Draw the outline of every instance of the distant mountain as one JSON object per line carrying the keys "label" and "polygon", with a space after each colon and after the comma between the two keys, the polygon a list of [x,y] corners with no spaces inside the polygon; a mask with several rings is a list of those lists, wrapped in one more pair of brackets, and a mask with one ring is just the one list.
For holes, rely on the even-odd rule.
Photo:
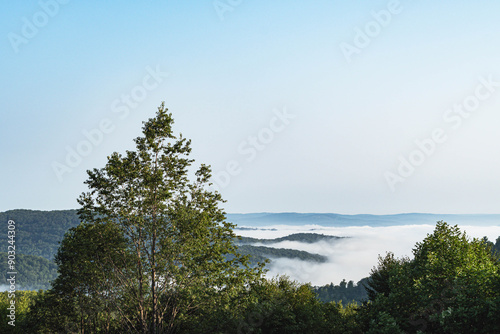
{"label": "distant mountain", "polygon": [[247,237],[240,237],[242,238],[236,242],[239,244],[257,244],[255,243],[264,244],[271,244],[286,241],[294,241],[306,243],[314,243],[320,241],[333,241],[344,238],[344,237],[333,236],[321,234],[313,233],[297,233],[295,234],[291,234],[287,236],[278,238],[270,239],[263,239]]}
{"label": "distant mountain", "polygon": [[254,264],[257,262],[262,262],[267,258],[271,260],[279,258],[299,259],[299,260],[322,263],[327,262],[327,257],[319,254],[309,253],[309,252],[286,248],[280,248],[261,246],[262,245],[266,245],[273,244],[285,241],[293,241],[305,243],[313,243],[321,241],[335,241],[342,238],[341,237],[312,233],[296,233],[283,237],[271,239],[262,239],[246,237],[241,237],[235,240],[240,252],[245,255],[250,255],[251,262]]}
{"label": "distant mountain", "polygon": [[387,215],[373,215],[367,214],[351,215],[347,215],[331,213],[260,213],[238,214],[227,214],[227,220],[238,225],[241,228],[251,228],[278,225],[316,225],[334,227],[359,226],[373,226],[418,225],[426,224],[433,225],[438,221],[443,220],[452,225],[471,225],[496,226],[500,225],[500,214],[438,214],[414,213]]}

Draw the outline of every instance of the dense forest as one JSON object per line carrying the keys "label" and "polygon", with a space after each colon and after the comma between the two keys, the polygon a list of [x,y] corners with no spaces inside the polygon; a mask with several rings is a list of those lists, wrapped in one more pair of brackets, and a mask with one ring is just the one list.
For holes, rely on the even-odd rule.
{"label": "dense forest", "polygon": [[[69,228],[77,226],[80,222],[76,210],[66,210],[43,212],[45,211],[25,210],[12,210],[4,212],[0,212],[0,221],[6,225],[8,220],[14,220],[16,223],[16,245],[17,253],[42,257],[52,262],[59,246],[59,243]],[[3,243],[0,251],[7,252],[7,243]]]}
{"label": "dense forest", "polygon": [[[16,279],[17,289],[22,290],[31,290],[46,289],[50,288],[50,282],[56,278],[57,274],[57,265],[53,262],[41,257],[30,255],[24,255],[20,253],[16,254],[15,267],[18,273]],[[3,252],[0,252],[0,278],[2,282],[6,282],[8,269],[7,253]]]}
{"label": "dense forest", "polygon": [[340,302],[345,305],[348,305],[350,303],[355,303],[359,305],[366,301],[368,299],[367,288],[369,284],[369,278],[363,278],[355,284],[352,280],[347,283],[345,279],[341,281],[339,285],[336,285],[332,283],[324,286],[318,287],[312,287],[317,296],[319,300],[325,303],[332,302]]}
{"label": "dense forest", "polygon": [[496,241],[494,244],[491,240],[490,242],[487,237],[483,237],[482,241],[484,242],[487,247],[491,248],[492,254],[498,257],[500,257],[500,235],[496,240]]}

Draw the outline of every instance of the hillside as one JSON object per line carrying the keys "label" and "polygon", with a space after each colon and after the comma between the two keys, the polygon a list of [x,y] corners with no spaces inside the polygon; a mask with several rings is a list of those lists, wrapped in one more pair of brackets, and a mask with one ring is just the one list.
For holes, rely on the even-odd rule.
{"label": "hillside", "polygon": [[[39,256],[52,261],[57,251],[60,242],[68,229],[79,224],[79,220],[75,210],[47,211],[23,210],[13,210],[0,213],[0,220],[5,228],[5,232],[8,220],[15,220],[16,234],[16,250],[18,254]],[[0,252],[7,252],[7,242],[1,244]]]}
{"label": "hillside", "polygon": [[290,235],[278,238],[270,239],[263,239],[247,237],[241,237],[241,240],[237,241],[238,244],[253,244],[257,243],[262,244],[270,244],[282,242],[287,241],[294,241],[306,243],[315,243],[321,241],[335,241],[344,237],[333,236],[321,234],[313,233],[295,233]]}
{"label": "hillside", "polygon": [[[57,267],[55,263],[39,256],[16,254],[15,266],[17,274],[16,279],[16,288],[19,290],[29,290],[48,289],[50,286],[50,282],[56,278],[57,274]],[[7,253],[3,252],[0,252],[0,279],[2,284],[6,284],[8,268],[7,261]]]}
{"label": "hillside", "polygon": [[268,245],[286,241],[292,241],[310,244],[321,241],[334,241],[342,238],[341,237],[331,236],[313,233],[297,233],[282,237],[271,239],[263,239],[247,237],[241,237],[235,240],[235,242],[238,246],[241,253],[250,256],[252,264],[264,261],[266,258],[271,260],[279,258],[286,258],[312,262],[323,263],[327,261],[327,257],[319,254],[310,253],[305,251],[298,250],[287,248],[267,247],[261,245]]}
{"label": "hillside", "polygon": [[304,261],[323,263],[327,261],[327,257],[317,254],[310,253],[305,251],[296,250],[292,249],[276,248],[262,246],[242,245],[239,246],[239,250],[242,254],[246,255],[250,255],[250,259],[253,264],[257,262],[263,262],[267,258],[271,260],[278,258],[283,258],[296,259]]}

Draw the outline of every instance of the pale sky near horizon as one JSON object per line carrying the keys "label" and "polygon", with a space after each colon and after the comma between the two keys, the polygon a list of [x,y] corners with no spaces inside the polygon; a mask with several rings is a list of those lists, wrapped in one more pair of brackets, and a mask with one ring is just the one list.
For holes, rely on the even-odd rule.
{"label": "pale sky near horizon", "polygon": [[0,3],[0,90],[2,94],[0,144],[0,211],[20,208],[46,210],[77,208],[76,198],[85,190],[86,170],[103,167],[109,154],[135,148],[132,140],[140,134],[141,122],[153,116],[163,100],[175,119],[174,131],[192,139],[195,163],[210,163],[227,212],[318,212],[386,214],[408,212],[457,213],[500,213],[500,139],[499,2],[490,1],[283,1],[210,0],[206,1],[136,1],[82,2],[66,0],[43,0]]}

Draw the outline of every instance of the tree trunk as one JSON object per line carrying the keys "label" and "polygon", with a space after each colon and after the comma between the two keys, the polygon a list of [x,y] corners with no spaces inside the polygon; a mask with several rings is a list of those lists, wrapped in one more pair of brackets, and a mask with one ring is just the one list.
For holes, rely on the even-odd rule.
{"label": "tree trunk", "polygon": [[153,233],[151,251],[151,282],[152,304],[152,317],[153,315],[152,324],[152,333],[156,334],[157,332],[157,320],[157,308],[155,276],[155,250],[156,234],[156,230],[154,230]]}

